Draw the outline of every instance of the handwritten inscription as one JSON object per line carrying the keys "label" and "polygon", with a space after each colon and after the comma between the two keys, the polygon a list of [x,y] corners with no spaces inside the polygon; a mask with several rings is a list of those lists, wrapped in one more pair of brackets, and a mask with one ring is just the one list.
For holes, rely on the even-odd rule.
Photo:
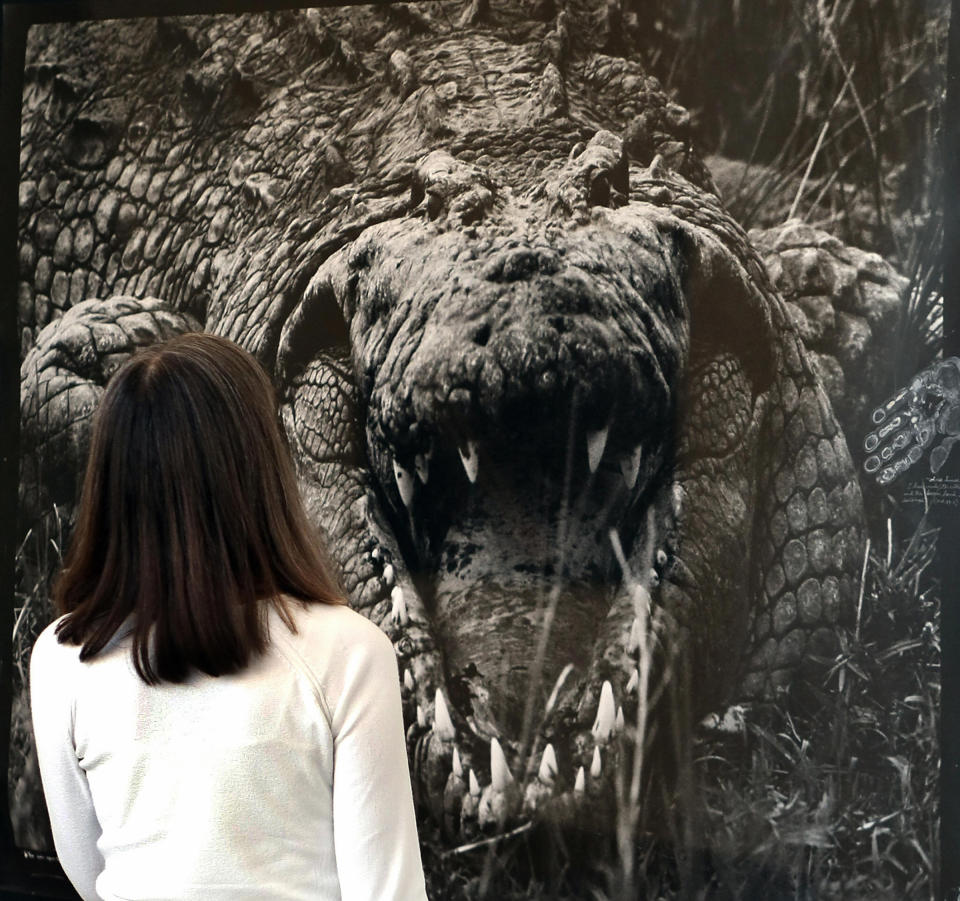
{"label": "handwritten inscription", "polygon": [[910,483],[904,490],[903,503],[912,505],[916,504],[929,507],[960,507],[960,478],[944,478],[932,477],[922,481]]}

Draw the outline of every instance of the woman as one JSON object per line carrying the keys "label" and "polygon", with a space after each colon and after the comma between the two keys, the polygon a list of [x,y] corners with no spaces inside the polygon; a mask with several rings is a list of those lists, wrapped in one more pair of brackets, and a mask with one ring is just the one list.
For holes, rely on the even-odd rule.
{"label": "woman", "polygon": [[424,899],[425,895],[404,742],[396,660],[390,641],[377,627],[345,606],[304,515],[269,379],[251,356],[224,338],[192,333],[147,349],[130,358],[111,379],[97,412],[73,542],[53,594],[60,617],[39,636],[31,660],[32,712],[42,780],[58,857],[83,899]]}

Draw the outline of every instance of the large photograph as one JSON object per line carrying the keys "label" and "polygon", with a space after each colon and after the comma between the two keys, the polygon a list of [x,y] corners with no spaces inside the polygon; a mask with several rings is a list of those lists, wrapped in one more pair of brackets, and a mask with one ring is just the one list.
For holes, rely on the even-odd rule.
{"label": "large photograph", "polygon": [[252,353],[272,377],[310,523],[327,548],[349,603],[388,634],[396,653],[422,856],[430,898],[938,898],[939,877],[940,601],[937,508],[957,504],[960,360],[942,354],[943,115],[948,2],[781,0],[659,3],[470,0],[39,23],[27,30],[19,143],[18,278],[3,285],[16,305],[21,367],[17,544],[9,670],[8,808],[18,860],[54,860],[31,726],[28,665],[34,640],[54,617],[50,589],[69,545],[93,416],[110,375],[137,349],[192,330],[226,336]]}

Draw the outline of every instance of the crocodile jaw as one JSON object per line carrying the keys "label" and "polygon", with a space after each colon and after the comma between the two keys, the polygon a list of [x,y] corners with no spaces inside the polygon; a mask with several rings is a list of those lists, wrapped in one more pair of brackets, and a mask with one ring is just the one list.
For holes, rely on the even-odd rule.
{"label": "crocodile jaw", "polygon": [[[646,511],[671,494],[673,457],[671,404],[686,358],[686,319],[671,237],[640,217],[629,234],[604,222],[569,233],[522,209],[516,214],[534,222],[523,234],[514,221],[462,231],[408,218],[375,225],[320,267],[307,290],[304,307],[333,299],[342,312],[351,341],[350,355],[312,379],[329,384],[332,369],[348,370],[357,412],[366,416],[362,434],[351,439],[366,458],[364,498],[336,508],[364,509],[370,524],[339,529],[339,534],[377,534],[376,578],[358,587],[364,608],[402,647],[414,624],[421,629],[420,654],[400,652],[411,741],[426,799],[443,797],[454,745],[462,766],[491,774],[490,741],[499,740],[514,768],[524,746],[542,751],[552,717],[593,719],[598,698],[587,686],[622,574],[610,541],[613,529],[647,583],[664,532],[648,536]],[[303,474],[305,494],[316,497],[313,516],[323,526],[331,503],[316,486],[335,481],[321,468]],[[576,745],[557,738],[556,753],[573,786]],[[281,340],[281,349],[309,346],[292,325]],[[564,693],[549,706],[552,689],[564,673]],[[290,353],[278,361],[282,376],[291,377]],[[629,638],[632,615],[618,632]]]}

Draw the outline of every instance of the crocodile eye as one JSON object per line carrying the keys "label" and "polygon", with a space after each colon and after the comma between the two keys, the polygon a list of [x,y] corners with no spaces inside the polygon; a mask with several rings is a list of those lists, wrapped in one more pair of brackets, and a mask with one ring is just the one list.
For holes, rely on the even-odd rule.
{"label": "crocodile eye", "polygon": [[750,288],[749,276],[734,253],[718,246],[702,245],[692,238],[686,228],[676,228],[669,233],[676,257],[682,261],[683,287],[689,306],[691,366],[707,359],[729,355],[739,361],[737,367],[754,397],[764,392],[774,379],[777,366],[772,349],[778,344],[774,327],[767,313],[763,294]]}
{"label": "crocodile eye", "polygon": [[334,290],[329,284],[321,283],[312,290],[308,289],[282,329],[278,351],[277,368],[280,381],[290,383],[303,372],[311,360],[321,352],[349,357],[350,347],[349,329]]}
{"label": "crocodile eye", "polygon": [[127,132],[127,137],[130,142],[136,144],[142,143],[145,139],[148,133],[149,129],[148,123],[144,120],[137,120],[130,125]]}

